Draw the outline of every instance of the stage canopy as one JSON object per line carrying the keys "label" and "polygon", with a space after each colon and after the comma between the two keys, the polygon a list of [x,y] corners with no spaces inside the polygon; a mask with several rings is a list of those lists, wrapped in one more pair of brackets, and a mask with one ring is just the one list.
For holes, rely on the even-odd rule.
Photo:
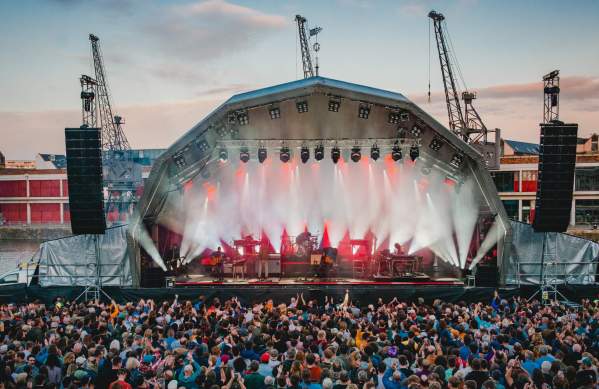
{"label": "stage canopy", "polygon": [[[321,77],[312,77],[233,96],[202,120],[172,145],[155,163],[145,186],[144,193],[130,226],[134,241],[147,252],[158,266],[166,268],[152,236],[154,226],[161,225],[184,236],[181,249],[191,255],[211,246],[209,236],[215,242],[228,240],[227,229],[243,233],[253,215],[260,224],[255,227],[268,233],[271,239],[278,233],[303,226],[333,235],[333,226],[353,232],[376,234],[380,244],[416,242],[430,247],[437,256],[463,269],[480,260],[487,252],[472,252],[471,241],[478,240],[478,249],[495,250],[503,282],[506,248],[511,240],[511,227],[483,158],[477,151],[404,96],[398,93]],[[215,191],[220,201],[219,210],[202,210]],[[259,148],[267,151],[263,164],[257,160]],[[315,155],[319,148],[323,151],[323,160],[316,162]],[[488,225],[480,234],[475,233],[475,225]],[[357,149],[362,157],[357,164],[353,158]],[[340,159],[335,163],[330,161],[338,149]],[[374,148],[381,154],[379,159],[371,158]],[[238,162],[246,153],[249,159],[248,163]],[[302,161],[302,153],[309,150],[308,160]],[[264,176],[273,172],[277,174],[274,178]],[[289,155],[287,164],[280,160]],[[194,202],[193,193],[201,194]]]}

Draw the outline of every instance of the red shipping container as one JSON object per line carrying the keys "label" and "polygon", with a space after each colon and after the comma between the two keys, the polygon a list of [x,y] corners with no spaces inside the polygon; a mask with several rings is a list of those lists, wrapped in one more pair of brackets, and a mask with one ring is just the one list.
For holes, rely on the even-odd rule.
{"label": "red shipping container", "polygon": [[52,203],[50,204],[31,204],[31,223],[35,224],[60,223],[60,203]]}
{"label": "red shipping container", "polygon": [[13,203],[11,204],[0,204],[0,212],[2,215],[4,222],[8,224],[19,223],[27,223],[27,204],[23,203]]}
{"label": "red shipping container", "polygon": [[6,181],[0,181],[0,197],[26,197],[27,195],[26,180],[8,180]]}
{"label": "red shipping container", "polygon": [[62,180],[62,196],[64,197],[68,197],[69,193],[68,188],[68,180]]}
{"label": "red shipping container", "polygon": [[60,180],[29,180],[30,192],[30,197],[60,197]]}

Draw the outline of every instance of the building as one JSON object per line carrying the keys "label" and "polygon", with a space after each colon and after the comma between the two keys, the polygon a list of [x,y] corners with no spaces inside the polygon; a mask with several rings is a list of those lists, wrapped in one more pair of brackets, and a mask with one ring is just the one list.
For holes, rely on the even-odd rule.
{"label": "building", "polygon": [[[43,154],[38,154],[33,162],[15,168],[6,161],[4,167],[0,167],[0,225],[68,224],[70,220],[67,176],[66,171],[66,159],[65,155]],[[164,151],[159,149],[129,150],[131,159],[142,166],[142,179],[146,179],[155,159]]]}
{"label": "building", "polygon": [[[502,153],[499,170],[491,172],[499,193],[508,215],[511,219],[531,223],[534,217],[535,202],[537,186],[539,145],[535,144],[510,140],[502,140]],[[578,138],[575,174],[575,183],[570,224],[572,229],[587,229],[599,224],[599,155],[598,134],[593,134],[589,138]]]}

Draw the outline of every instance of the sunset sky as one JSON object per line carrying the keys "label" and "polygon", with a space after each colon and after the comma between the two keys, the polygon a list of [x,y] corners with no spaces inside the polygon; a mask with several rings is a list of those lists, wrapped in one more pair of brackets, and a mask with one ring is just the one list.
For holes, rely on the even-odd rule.
{"label": "sunset sky", "polygon": [[0,2],[0,149],[8,159],[32,159],[37,152],[64,153],[64,127],[81,125],[78,76],[92,73],[88,33],[99,35],[115,111],[125,118],[125,132],[134,148],[165,148],[232,94],[301,78],[301,70],[294,17],[297,12],[305,16],[311,26],[322,25],[320,61],[323,76],[401,92],[446,125],[447,119],[434,36],[430,52],[432,104],[425,100],[429,75],[429,10],[434,9],[444,14],[468,89],[478,92],[477,107],[488,127],[501,127],[505,138],[538,142],[538,124],[542,118],[541,75],[558,68],[562,74],[561,120],[579,123],[581,136],[599,131],[599,1],[560,1],[422,0],[374,1],[359,0],[295,1],[270,0],[254,1],[220,0],[165,1],[151,0],[24,0]]}

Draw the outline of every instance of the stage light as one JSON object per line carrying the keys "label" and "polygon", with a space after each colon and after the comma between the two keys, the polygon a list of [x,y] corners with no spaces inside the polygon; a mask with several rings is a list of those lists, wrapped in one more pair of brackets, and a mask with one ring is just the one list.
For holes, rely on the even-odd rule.
{"label": "stage light", "polygon": [[262,163],[267,159],[267,149],[263,147],[259,147],[258,152],[258,160],[261,164]]}
{"label": "stage light", "polygon": [[306,101],[298,101],[300,102],[296,102],[296,106],[298,113],[304,113],[308,112],[308,102]]}
{"label": "stage light", "polygon": [[237,120],[240,126],[241,125],[245,125],[249,124],[249,117],[247,112],[238,112],[237,115]]}
{"label": "stage light", "polygon": [[410,149],[409,154],[412,161],[415,161],[419,156],[419,150],[418,146],[412,146]]}
{"label": "stage light", "polygon": [[331,150],[331,158],[334,164],[335,162],[335,164],[339,161],[340,157],[340,149],[336,146],[334,146]]}
{"label": "stage light", "polygon": [[396,144],[393,146],[391,155],[393,160],[394,161],[396,162],[402,159],[402,153],[401,148],[400,148],[398,143],[394,143]]}
{"label": "stage light", "polygon": [[223,147],[223,148],[220,149],[219,153],[219,157],[222,162],[223,162],[227,161],[228,157],[228,153],[227,149]]}
{"label": "stage light", "polygon": [[328,111],[335,112],[339,112],[340,106],[340,101],[332,99],[330,99],[328,103]]}
{"label": "stage light", "polygon": [[450,162],[450,165],[455,166],[453,167],[459,168],[461,167],[464,161],[464,156],[461,154],[454,154]]}
{"label": "stage light", "polygon": [[357,163],[358,162],[360,161],[361,157],[361,151],[360,147],[356,146],[354,146],[351,151],[351,156],[350,156],[352,161]]}
{"label": "stage light", "polygon": [[434,137],[429,145],[430,148],[435,151],[439,151],[442,148],[443,144],[443,143],[439,138],[435,137]]}
{"label": "stage light", "polygon": [[400,119],[403,123],[403,121],[408,121],[410,117],[409,118],[409,113],[405,112],[402,112],[400,115]]}
{"label": "stage light", "polygon": [[411,131],[411,134],[415,137],[420,137],[422,132],[422,131],[419,127],[415,125],[415,127],[414,125]]}
{"label": "stage light", "polygon": [[304,146],[301,149],[300,155],[302,163],[307,163],[310,157],[310,152],[308,147]]}
{"label": "stage light", "polygon": [[320,160],[324,159],[324,146],[322,145],[318,145],[315,149],[315,159],[318,161],[322,161]]}
{"label": "stage light", "polygon": [[173,159],[175,163],[175,164],[179,169],[183,169],[187,167],[187,163],[185,158],[183,154],[179,154],[174,156],[173,155]]}
{"label": "stage light", "polygon": [[371,149],[371,154],[370,152],[371,158],[372,160],[377,161],[380,156],[380,151],[379,147],[375,144],[374,144]]}
{"label": "stage light", "polygon": [[358,114],[359,118],[364,119],[368,119],[370,112],[370,107],[367,105],[361,104],[363,105],[360,105]]}
{"label": "stage light", "polygon": [[240,150],[240,159],[243,163],[247,163],[250,159],[250,156],[249,151],[247,147],[242,147]]}
{"label": "stage light", "polygon": [[237,120],[236,114],[232,112],[228,114],[228,123],[231,124],[236,124]]}
{"label": "stage light", "polygon": [[269,109],[270,118],[273,120],[275,119],[279,119],[281,116],[280,108],[276,107],[274,107]]}
{"label": "stage light", "polygon": [[280,154],[280,160],[285,163],[287,163],[290,159],[290,150],[287,146],[283,146],[281,149]]}
{"label": "stage light", "polygon": [[398,124],[400,121],[400,114],[397,112],[391,112],[389,113],[388,122],[390,124]]}

